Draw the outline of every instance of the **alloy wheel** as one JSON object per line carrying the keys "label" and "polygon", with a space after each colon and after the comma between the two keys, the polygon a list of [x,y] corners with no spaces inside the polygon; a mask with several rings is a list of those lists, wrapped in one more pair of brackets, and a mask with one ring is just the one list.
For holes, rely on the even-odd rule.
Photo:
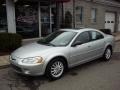
{"label": "alloy wheel", "polygon": [[58,61],[54,62],[51,66],[51,71],[50,71],[52,76],[56,78],[61,76],[62,75],[64,70],[64,66],[62,62],[61,61]]}

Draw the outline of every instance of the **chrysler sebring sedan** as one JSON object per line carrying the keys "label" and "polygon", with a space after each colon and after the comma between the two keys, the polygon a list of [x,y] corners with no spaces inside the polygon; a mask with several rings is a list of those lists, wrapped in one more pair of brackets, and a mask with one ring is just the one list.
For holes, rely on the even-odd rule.
{"label": "chrysler sebring sedan", "polygon": [[14,71],[21,74],[33,76],[40,75],[45,75],[50,79],[54,80],[59,78],[63,75],[66,70],[66,69],[85,63],[96,59],[101,57],[105,60],[107,61],[110,60],[112,53],[114,45],[114,38],[112,35],[108,35],[104,33],[99,30],[88,28],[84,28],[82,29],[62,29],[53,33],[42,39],[38,40],[38,41],[21,47],[16,50],[11,54],[10,58],[11,66],[12,66]]}

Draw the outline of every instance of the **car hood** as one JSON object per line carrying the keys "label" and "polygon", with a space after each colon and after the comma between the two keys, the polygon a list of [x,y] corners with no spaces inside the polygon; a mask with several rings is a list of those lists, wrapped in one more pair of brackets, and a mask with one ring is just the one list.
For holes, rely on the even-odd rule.
{"label": "car hood", "polygon": [[44,53],[47,54],[46,52],[52,51],[49,49],[52,49],[56,47],[43,45],[36,43],[32,43],[21,47],[14,51],[11,55],[11,56],[15,57],[13,56],[21,58],[31,57],[43,55]]}

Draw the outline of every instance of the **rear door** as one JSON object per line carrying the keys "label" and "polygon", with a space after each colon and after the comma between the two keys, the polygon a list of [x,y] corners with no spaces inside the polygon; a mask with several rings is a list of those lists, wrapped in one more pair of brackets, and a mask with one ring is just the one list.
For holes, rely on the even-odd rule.
{"label": "rear door", "polygon": [[104,38],[104,37],[100,32],[96,31],[89,31],[90,34],[92,47],[91,46],[91,50],[92,48],[91,53],[93,57],[91,58],[96,58],[102,56],[104,52],[105,43]]}

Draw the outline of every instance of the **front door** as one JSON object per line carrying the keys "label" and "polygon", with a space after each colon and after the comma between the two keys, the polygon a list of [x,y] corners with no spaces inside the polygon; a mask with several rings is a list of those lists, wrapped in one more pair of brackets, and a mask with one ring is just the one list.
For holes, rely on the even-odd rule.
{"label": "front door", "polygon": [[79,42],[80,40],[81,44],[82,45],[78,45],[73,47],[71,45],[70,54],[70,65],[73,66],[79,64],[83,62],[85,62],[91,58],[92,56],[90,55],[92,55],[90,51],[91,51],[92,44],[90,44],[92,43],[88,41],[90,41],[90,37],[88,32],[84,32],[82,33],[77,37],[73,43],[74,45],[75,42]]}

